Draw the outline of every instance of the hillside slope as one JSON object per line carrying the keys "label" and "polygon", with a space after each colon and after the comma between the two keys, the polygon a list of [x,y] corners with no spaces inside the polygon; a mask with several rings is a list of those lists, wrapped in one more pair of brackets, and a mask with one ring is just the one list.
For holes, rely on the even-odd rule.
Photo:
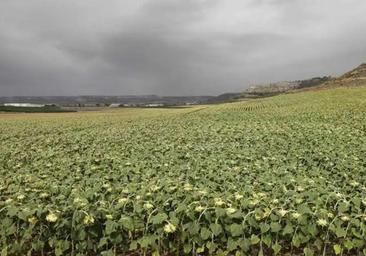
{"label": "hillside slope", "polygon": [[279,94],[297,92],[302,91],[306,91],[326,89],[338,87],[348,87],[361,86],[366,85],[366,63],[364,63],[352,70],[337,78],[335,78],[328,76],[311,78],[311,79],[291,81],[276,82],[267,84],[252,86],[246,90],[241,93],[239,98],[245,99],[246,98],[257,98],[277,95]]}
{"label": "hillside slope", "polygon": [[337,78],[333,79],[313,88],[307,88],[302,90],[313,90],[326,89],[338,87],[351,87],[366,86],[366,63],[363,63],[354,69]]}
{"label": "hillside slope", "polygon": [[366,63],[364,63],[359,66],[351,71],[346,73],[339,78],[339,80],[366,80]]}

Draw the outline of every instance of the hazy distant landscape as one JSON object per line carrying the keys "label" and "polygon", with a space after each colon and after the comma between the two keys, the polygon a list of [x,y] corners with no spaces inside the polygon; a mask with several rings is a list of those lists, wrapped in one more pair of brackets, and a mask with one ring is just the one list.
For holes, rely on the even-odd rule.
{"label": "hazy distant landscape", "polygon": [[[42,96],[24,96],[0,97],[0,111],[15,112],[20,111],[32,112],[32,104],[36,104],[35,107],[40,104],[49,106],[46,108],[37,109],[33,108],[36,112],[57,112],[62,109],[67,110],[80,110],[78,111],[108,107],[165,107],[191,105],[206,104],[211,104],[265,97],[273,96],[294,90],[308,88],[320,85],[333,79],[327,76],[310,79],[286,82],[279,82],[261,85],[252,86],[242,92],[232,93],[224,93],[217,96],[164,96],[150,95],[112,96]],[[27,110],[17,105],[30,104]]]}

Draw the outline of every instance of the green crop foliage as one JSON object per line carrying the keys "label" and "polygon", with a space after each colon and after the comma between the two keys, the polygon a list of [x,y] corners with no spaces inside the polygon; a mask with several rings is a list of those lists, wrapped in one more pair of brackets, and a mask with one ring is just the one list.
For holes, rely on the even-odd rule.
{"label": "green crop foliage", "polygon": [[284,255],[335,255],[362,254],[366,247],[366,88],[350,88],[291,94],[252,101],[177,109],[130,109],[85,113],[33,114],[0,114],[0,241],[1,255],[121,255],[125,254],[168,255]]}

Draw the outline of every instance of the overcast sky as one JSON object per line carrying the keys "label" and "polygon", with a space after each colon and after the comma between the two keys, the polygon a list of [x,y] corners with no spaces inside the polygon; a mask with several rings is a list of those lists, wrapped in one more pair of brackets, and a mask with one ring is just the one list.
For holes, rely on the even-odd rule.
{"label": "overcast sky", "polygon": [[181,95],[212,95],[228,92],[242,91],[251,84],[305,78],[324,75],[338,75],[366,61],[366,0],[360,0],[107,0],[0,0],[0,96],[29,95],[79,95],[92,94],[113,95],[136,94]]}

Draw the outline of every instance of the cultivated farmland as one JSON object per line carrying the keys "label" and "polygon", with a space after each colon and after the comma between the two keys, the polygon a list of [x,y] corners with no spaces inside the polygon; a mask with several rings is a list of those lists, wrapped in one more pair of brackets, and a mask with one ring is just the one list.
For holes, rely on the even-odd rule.
{"label": "cultivated farmland", "polygon": [[345,255],[366,253],[366,88],[360,87],[291,94],[251,101],[176,109],[127,109],[85,113],[36,114],[0,114],[0,247],[3,255],[45,255],[49,253],[59,255],[174,255],[298,255]]}

